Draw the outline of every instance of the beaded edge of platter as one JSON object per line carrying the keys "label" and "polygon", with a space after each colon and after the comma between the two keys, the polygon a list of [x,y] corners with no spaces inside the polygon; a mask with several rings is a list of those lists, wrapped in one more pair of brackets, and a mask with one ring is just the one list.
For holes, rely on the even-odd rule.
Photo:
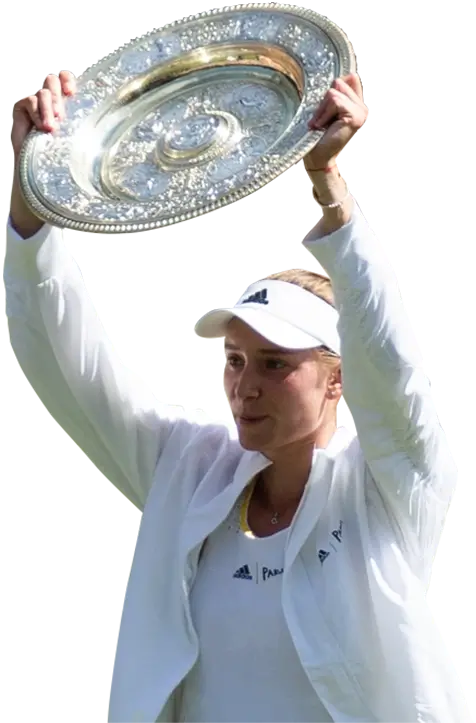
{"label": "beaded edge of platter", "polygon": [[[131,233],[164,227],[200,216],[235,202],[255,192],[280,175],[300,160],[311,150],[322,135],[321,131],[308,131],[299,142],[279,159],[274,158],[271,164],[266,162],[266,153],[262,158],[262,167],[255,178],[249,180],[243,185],[197,208],[192,208],[163,218],[140,221],[138,218],[130,221],[95,222],[88,220],[77,220],[57,213],[40,201],[31,189],[28,175],[31,156],[38,135],[45,135],[34,129],[27,138],[21,152],[19,162],[20,184],[26,200],[36,214],[43,220],[57,226],[74,230],[96,233]],[[117,48],[94,64],[88,67],[77,79],[78,84],[106,63],[130,49],[139,46],[158,34],[164,35],[201,20],[210,20],[217,16],[264,11],[271,11],[278,14],[289,15],[309,22],[323,32],[336,47],[341,74],[356,72],[356,61],[352,46],[342,29],[330,20],[312,10],[288,4],[266,3],[247,3],[247,4],[227,6],[191,15],[150,31]],[[139,217],[141,210],[140,201],[134,201],[131,206]]]}

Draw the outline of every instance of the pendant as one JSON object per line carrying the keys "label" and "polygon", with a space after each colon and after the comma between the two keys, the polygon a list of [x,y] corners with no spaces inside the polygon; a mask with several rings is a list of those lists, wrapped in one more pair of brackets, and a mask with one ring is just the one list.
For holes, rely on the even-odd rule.
{"label": "pendant", "polygon": [[271,524],[276,525],[278,522],[278,513],[274,513],[271,519]]}

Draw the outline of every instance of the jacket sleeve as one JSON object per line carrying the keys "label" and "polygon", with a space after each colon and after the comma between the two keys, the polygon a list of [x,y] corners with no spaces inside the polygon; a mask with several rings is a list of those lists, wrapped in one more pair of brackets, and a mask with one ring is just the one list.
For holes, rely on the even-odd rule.
{"label": "jacket sleeve", "polygon": [[9,224],[7,230],[7,248],[4,269],[7,314],[12,347],[20,365],[33,388],[54,418],[106,477],[142,511],[151,486],[158,459],[166,444],[173,443],[178,455],[198,430],[201,422],[200,417],[187,417],[181,408],[161,405],[120,362],[104,332],[84,285],[81,273],[63,241],[63,230],[45,224],[35,236],[24,241]]}
{"label": "jacket sleeve", "polygon": [[322,238],[315,238],[312,230],[303,243],[325,269],[331,278],[339,318],[338,327],[340,337],[344,396],[354,419],[359,440],[368,468],[387,508],[391,510],[407,542],[428,562],[434,556],[454,489],[457,472],[433,403],[429,381],[423,370],[419,351],[408,321],[394,273],[382,249],[355,202],[351,221],[339,230]]}

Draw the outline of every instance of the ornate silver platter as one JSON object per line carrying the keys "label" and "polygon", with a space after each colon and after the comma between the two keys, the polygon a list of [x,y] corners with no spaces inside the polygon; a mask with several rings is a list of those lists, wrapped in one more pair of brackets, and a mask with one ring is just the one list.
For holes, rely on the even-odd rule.
{"label": "ornate silver platter", "polygon": [[20,175],[23,194],[37,216],[52,224],[89,232],[135,232],[170,225],[211,211],[251,194],[297,162],[317,143],[322,133],[308,130],[308,121],[336,77],[355,71],[356,65],[352,48],[343,31],[329,20],[309,10],[288,5],[268,4],[247,4],[205,12],[155,30],[123,46],[87,70],[77,81],[78,92],[66,101],[66,117],[54,133],[31,132],[25,141],[20,160]]}

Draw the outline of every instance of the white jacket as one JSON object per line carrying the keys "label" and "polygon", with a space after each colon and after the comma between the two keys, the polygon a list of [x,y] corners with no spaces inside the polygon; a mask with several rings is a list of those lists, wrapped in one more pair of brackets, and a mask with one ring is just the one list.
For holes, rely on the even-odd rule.
{"label": "white jacket", "polygon": [[[344,394],[356,424],[357,438],[339,428],[327,449],[316,449],[310,479],[287,537],[282,602],[286,620],[306,674],[333,718],[339,722],[380,721],[387,723],[462,723],[469,720],[463,698],[425,600],[431,568],[456,479],[456,470],[441,429],[393,273],[357,205],[350,223],[327,237],[313,240],[312,231],[304,243],[331,276],[340,318]],[[84,289],[81,274],[62,240],[62,231],[45,225],[37,235],[24,241],[9,227],[4,277],[12,346],[26,376],[52,415],[106,476],[141,510],[143,514],[123,611],[111,692],[109,720],[118,723],[174,720],[174,691],[198,658],[198,640],[191,621],[188,594],[195,575],[200,547],[208,535],[222,522],[251,478],[270,463],[261,453],[244,451],[227,428],[187,416],[181,409],[159,405],[118,361]]]}

